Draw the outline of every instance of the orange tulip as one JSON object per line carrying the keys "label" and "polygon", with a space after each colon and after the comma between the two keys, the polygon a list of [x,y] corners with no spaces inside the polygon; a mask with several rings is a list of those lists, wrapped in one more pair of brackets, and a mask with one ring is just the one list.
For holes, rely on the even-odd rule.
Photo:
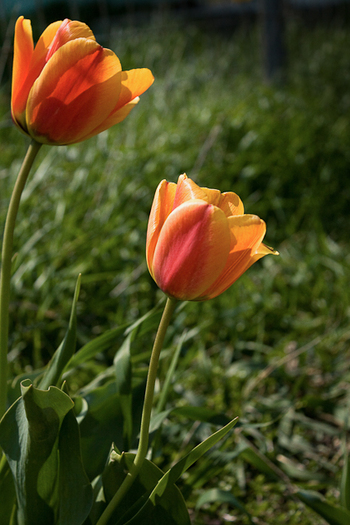
{"label": "orange tulip", "polygon": [[148,269],[157,284],[168,296],[182,300],[207,300],[215,297],[222,293],[234,283],[252,264],[265,255],[279,253],[261,243],[266,231],[265,222],[255,215],[244,214],[243,203],[234,192],[222,193],[216,189],[201,188],[184,174],[180,176],[177,184],[163,180],[157,188],[149,218],[146,248]]}
{"label": "orange tulip", "polygon": [[111,51],[100,46],[88,26],[81,22],[66,20],[53,23],[47,27],[34,48],[30,19],[26,20],[21,16],[17,21],[15,29],[11,110],[13,120],[20,130],[40,143],[56,145],[76,143],[87,139],[122,121],[137,103],[141,94],[154,82],[153,74],[147,69],[137,69],[123,72],[118,57]]}

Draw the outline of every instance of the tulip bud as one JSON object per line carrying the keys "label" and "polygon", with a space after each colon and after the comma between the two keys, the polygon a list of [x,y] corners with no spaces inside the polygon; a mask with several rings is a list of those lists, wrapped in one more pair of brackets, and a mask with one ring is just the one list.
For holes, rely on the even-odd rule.
{"label": "tulip bud", "polygon": [[231,192],[221,194],[218,190],[201,188],[185,175],[181,175],[177,184],[162,181],[157,188],[149,218],[146,248],[148,269],[157,284],[168,296],[182,300],[207,300],[215,297],[222,293],[234,283],[252,264],[265,255],[279,253],[262,243],[266,228],[265,222],[255,215],[244,214],[243,203],[235,193]]}
{"label": "tulip bud", "polygon": [[55,145],[76,143],[87,139],[122,121],[137,103],[141,94],[154,82],[153,74],[147,69],[137,69],[123,72],[118,57],[111,51],[100,46],[88,26],[81,22],[66,20],[53,23],[47,27],[34,48],[30,21],[21,16],[17,21],[15,29],[11,108],[13,121],[21,131],[40,143]]}

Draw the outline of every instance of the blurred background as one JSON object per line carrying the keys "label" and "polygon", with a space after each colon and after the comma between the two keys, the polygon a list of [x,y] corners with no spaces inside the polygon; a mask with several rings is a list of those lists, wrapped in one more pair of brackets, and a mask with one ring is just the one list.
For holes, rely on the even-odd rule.
{"label": "blurred background", "polygon": [[[31,19],[35,41],[48,23],[68,17],[89,23],[100,43],[116,52],[124,68],[149,67],[156,80],[124,122],[85,143],[64,147],[42,148],[23,195],[18,219],[11,308],[10,365],[12,374],[29,373],[47,362],[63,337],[68,322],[75,281],[79,271],[83,274],[78,317],[78,348],[112,328],[140,318],[163,297],[148,274],[144,251],[148,215],[156,186],[162,178],[175,182],[183,171],[201,185],[239,193],[247,213],[257,214],[267,222],[266,243],[279,250],[281,257],[267,257],[257,263],[224,294],[211,302],[185,304],[179,309],[169,334],[169,351],[182,333],[184,341],[170,401],[173,406],[205,407],[229,417],[240,416],[240,424],[232,440],[216,450],[214,460],[204,459],[190,475],[196,489],[190,493],[185,479],[182,487],[190,502],[193,524],[239,523],[320,525],[327,522],[292,494],[296,487],[316,490],[332,504],[339,505],[341,475],[348,436],[350,357],[349,351],[350,331],[350,2],[342,0],[171,1],[73,0],[57,2],[53,0],[1,0],[0,101],[0,217],[3,225],[7,205],[28,141],[12,124],[10,114],[10,86],[14,22],[20,14]],[[163,430],[163,454],[156,459],[162,468],[174,459],[181,443],[184,451],[209,433],[209,423],[173,415]],[[67,381],[73,394],[112,363],[118,341]],[[136,368],[153,340],[149,334],[132,348]],[[228,498],[200,499],[212,487],[232,495]],[[161,382],[169,363],[171,353],[165,350],[160,372]]]}

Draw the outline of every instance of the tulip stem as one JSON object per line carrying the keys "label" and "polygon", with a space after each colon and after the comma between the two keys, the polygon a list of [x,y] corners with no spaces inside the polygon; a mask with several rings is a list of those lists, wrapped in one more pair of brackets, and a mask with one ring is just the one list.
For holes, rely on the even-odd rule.
{"label": "tulip stem", "polygon": [[2,263],[0,281],[0,420],[6,410],[7,388],[7,363],[8,341],[9,319],[10,286],[11,274],[13,245],[14,231],[21,196],[24,188],[31,168],[38,152],[41,146],[41,144],[33,140],[30,144],[20,170],[13,190],[7,213],[2,244]]}
{"label": "tulip stem", "polygon": [[130,470],[124,479],[121,485],[101,516],[96,525],[107,525],[109,519],[116,508],[130,488],[140,471],[147,454],[149,442],[149,430],[153,401],[154,389],[157,373],[160,354],[168,326],[177,303],[177,300],[168,298],[166,303],[153,346],[148,372],[142,416],[141,421],[139,443],[137,452]]}

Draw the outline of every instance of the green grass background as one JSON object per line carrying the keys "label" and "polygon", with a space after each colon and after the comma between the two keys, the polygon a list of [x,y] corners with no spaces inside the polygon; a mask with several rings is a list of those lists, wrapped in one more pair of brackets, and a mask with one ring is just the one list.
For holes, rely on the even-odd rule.
{"label": "green grass background", "polygon": [[[145,241],[148,215],[156,186],[163,177],[174,182],[183,171],[201,185],[239,193],[247,212],[259,215],[267,224],[266,243],[279,250],[281,257],[267,257],[255,264],[230,290],[211,302],[185,304],[176,315],[171,330],[171,345],[185,329],[187,336],[174,380],[171,404],[208,407],[233,417],[239,415],[241,424],[230,441],[208,458],[203,459],[184,479],[182,489],[188,497],[194,524],[250,523],[245,513],[224,504],[213,504],[198,511],[193,510],[200,493],[212,487],[232,491],[254,518],[254,523],[272,525],[280,523],[314,525],[324,522],[289,493],[291,485],[318,490],[334,503],[338,500],[349,404],[350,278],[349,229],[350,207],[350,39],[349,27],[305,27],[291,23],[287,25],[288,68],[286,86],[269,86],[262,81],[259,33],[255,28],[224,34],[156,19],[147,27],[117,28],[110,44],[125,68],[150,67],[156,80],[125,122],[84,143],[67,147],[42,148],[22,198],[16,232],[10,336],[10,367],[12,376],[44,365],[60,343],[66,328],[77,274],[82,273],[82,290],[78,306],[78,347],[108,329],[141,317],[162,298],[145,265]],[[10,84],[5,82],[0,91],[0,216],[3,223],[9,198],[28,142],[10,122]],[[174,415],[163,430],[161,465],[174,460],[180,449],[185,451],[213,428]],[[106,352],[85,368],[69,387],[74,391],[110,364],[114,354]],[[237,447],[248,441],[280,470],[274,472],[237,452]],[[171,355],[165,350],[159,377],[164,377]],[[148,335],[135,351],[144,352],[152,343]]]}

